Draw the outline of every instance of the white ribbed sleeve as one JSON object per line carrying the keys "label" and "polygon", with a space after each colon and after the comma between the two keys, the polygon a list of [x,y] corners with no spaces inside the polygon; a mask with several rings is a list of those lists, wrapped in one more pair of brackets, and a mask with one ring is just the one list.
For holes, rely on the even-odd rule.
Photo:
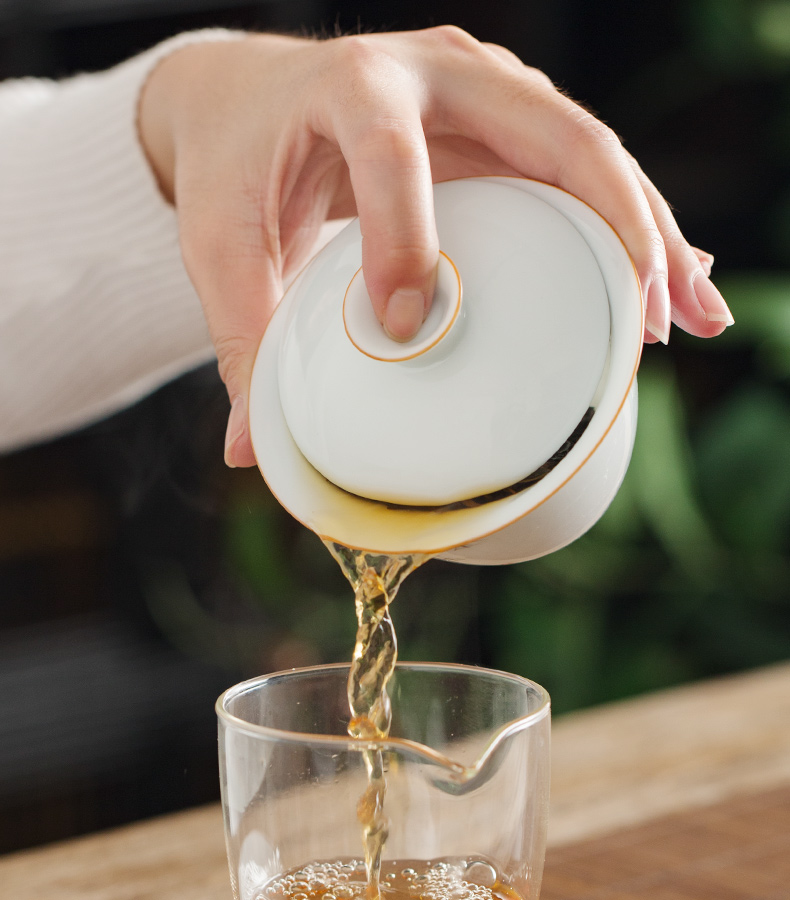
{"label": "white ribbed sleeve", "polygon": [[162,199],[136,136],[136,108],[140,90],[155,63],[178,47],[193,41],[235,39],[235,32],[211,31],[182,35],[107,72],[56,82],[27,79],[0,84],[0,450],[17,448],[81,426],[132,403],[171,378],[214,357],[201,309],[180,259],[175,211]]}

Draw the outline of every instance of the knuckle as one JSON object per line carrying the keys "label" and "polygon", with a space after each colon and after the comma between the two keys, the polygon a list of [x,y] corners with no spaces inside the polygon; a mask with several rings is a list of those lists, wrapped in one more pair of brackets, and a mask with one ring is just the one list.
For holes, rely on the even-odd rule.
{"label": "knuckle", "polygon": [[557,165],[557,177],[563,180],[578,163],[600,166],[603,173],[617,174],[618,180],[626,169],[632,171],[623,153],[622,145],[612,129],[574,103],[569,113],[566,111],[565,125],[562,134],[562,142],[563,151]]}
{"label": "knuckle", "polygon": [[642,260],[637,259],[637,263],[642,262],[655,273],[659,273],[666,276],[667,270],[666,245],[664,239],[657,228],[648,228],[644,236],[644,240],[641,254]]}
{"label": "knuckle", "polygon": [[696,273],[701,267],[708,266],[708,274],[714,259],[708,254],[699,255],[680,234],[679,238],[673,237],[665,241],[667,248],[667,262],[668,268],[692,273]]}
{"label": "knuckle", "polygon": [[556,88],[552,80],[543,71],[533,67],[528,66],[524,66],[524,74],[527,76],[531,83],[540,88],[548,89],[552,91],[556,91]]}
{"label": "knuckle", "polygon": [[691,248],[676,225],[673,222],[673,227],[664,230],[663,241],[667,253],[679,257],[685,257],[697,259]]}
{"label": "knuckle", "polygon": [[660,232],[656,228],[649,230],[647,243],[649,250],[655,255],[659,255],[664,256],[666,252],[666,246],[665,241]]}
{"label": "knuckle", "polygon": [[382,52],[375,40],[375,36],[365,35],[349,35],[335,39],[332,43],[334,51],[333,60],[334,65],[342,74],[345,79],[366,81],[382,56]]}
{"label": "knuckle", "polygon": [[418,167],[424,164],[427,154],[427,149],[423,137],[401,121],[394,119],[381,118],[370,125],[360,137],[353,156],[358,160],[385,160],[399,168]]}
{"label": "knuckle", "polygon": [[394,287],[411,284],[420,285],[429,276],[436,263],[438,248],[435,241],[431,241],[426,235],[424,240],[414,236],[406,237],[393,243],[391,234],[388,245],[375,254],[376,258],[378,276],[375,280],[384,295],[388,295]]}
{"label": "knuckle", "polygon": [[622,154],[622,144],[614,132],[602,122],[582,108],[577,106],[569,121],[568,126],[572,144],[588,152],[610,154],[614,151]]}
{"label": "knuckle", "polygon": [[479,41],[463,29],[454,25],[441,25],[427,30],[425,33],[427,37],[442,46],[454,51],[459,51],[465,53],[476,53],[480,51],[481,45]]}
{"label": "knuckle", "polygon": [[379,110],[384,102],[394,97],[408,97],[412,88],[412,79],[408,71],[375,35],[352,35],[336,39],[334,43],[334,52],[323,79],[325,104],[330,108],[355,113]]}
{"label": "knuckle", "polygon": [[433,244],[427,240],[417,242],[404,242],[391,247],[389,251],[389,262],[392,267],[411,271],[415,273],[430,269],[434,253]]}
{"label": "knuckle", "polygon": [[517,67],[525,68],[517,55],[508,49],[500,45],[489,42],[482,42],[482,46],[499,58],[499,59]]}
{"label": "knuckle", "polygon": [[214,339],[214,345],[217,355],[218,371],[223,382],[231,393],[240,386],[236,384],[248,361],[251,351],[250,341],[242,338],[233,336],[219,336]]}

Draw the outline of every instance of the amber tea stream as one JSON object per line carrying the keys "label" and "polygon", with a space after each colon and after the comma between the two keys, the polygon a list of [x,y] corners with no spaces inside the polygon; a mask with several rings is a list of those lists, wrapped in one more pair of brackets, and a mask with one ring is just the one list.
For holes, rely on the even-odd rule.
{"label": "amber tea stream", "polygon": [[[388,737],[391,721],[391,713],[387,685],[394,671],[397,655],[397,641],[389,610],[389,606],[405,578],[430,557],[424,553],[393,556],[369,553],[326,540],[326,545],[339,564],[354,589],[357,631],[347,689],[350,713],[349,734],[358,739],[380,739]],[[368,780],[367,788],[358,802],[357,815],[362,829],[368,897],[372,900],[380,896],[381,857],[388,833],[388,824],[384,809],[386,784],[382,750],[365,750],[364,756]]]}
{"label": "amber tea stream", "polygon": [[[401,860],[387,862],[382,873],[382,855],[388,835],[388,821],[385,810],[386,778],[383,751],[374,749],[363,750],[367,774],[367,786],[357,804],[357,816],[361,827],[364,859],[344,859],[311,862],[270,881],[260,896],[261,900],[430,900],[519,900],[519,896],[510,886],[501,883],[495,868],[483,859]],[[390,734],[391,714],[387,685],[394,671],[397,658],[397,642],[389,607],[405,578],[431,557],[426,554],[387,555],[369,553],[329,541],[324,541],[354,589],[357,631],[347,688],[350,716],[348,731],[352,737],[362,740],[384,739]]]}

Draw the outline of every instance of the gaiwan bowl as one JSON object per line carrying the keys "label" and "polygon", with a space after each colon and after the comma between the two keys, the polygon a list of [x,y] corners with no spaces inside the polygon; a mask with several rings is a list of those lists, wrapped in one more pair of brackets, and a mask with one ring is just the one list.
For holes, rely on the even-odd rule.
{"label": "gaiwan bowl", "polygon": [[274,496],[301,522],[326,540],[382,554],[425,553],[458,562],[495,565],[528,560],[564,547],[589,529],[609,506],[625,475],[634,441],[637,412],[636,376],[642,345],[644,310],[637,273],[618,235],[591,207],[557,187],[525,179],[489,176],[436,184],[434,198],[442,254],[433,309],[414,341],[398,345],[385,335],[372,313],[361,270],[361,233],[355,219],[311,260],[292,283],[269,323],[257,354],[250,391],[251,438],[259,467]]}

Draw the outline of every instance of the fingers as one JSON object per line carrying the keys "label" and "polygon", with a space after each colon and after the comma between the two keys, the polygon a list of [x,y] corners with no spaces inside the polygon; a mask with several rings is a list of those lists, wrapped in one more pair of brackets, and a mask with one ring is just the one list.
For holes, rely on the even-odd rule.
{"label": "fingers", "polygon": [[493,45],[483,45],[456,28],[438,28],[412,35],[388,35],[382,43],[365,36],[337,41],[336,65],[345,80],[344,102],[336,107],[330,128],[348,164],[362,229],[365,278],[377,315],[393,338],[404,340],[413,335],[427,312],[433,290],[438,246],[433,220],[430,166],[426,142],[443,176],[479,173],[481,164],[497,172],[508,170],[560,186],[587,202],[612,224],[624,242],[636,266],[645,299],[645,340],[667,342],[672,321],[697,336],[713,336],[733,321],[728,308],[709,279],[712,257],[687,245],[667,204],[608,128],[555,89],[546,75],[523,65],[511,52]]}
{"label": "fingers", "polygon": [[414,336],[428,313],[434,290],[439,249],[433,210],[432,177],[419,100],[423,88],[414,75],[372,45],[368,39],[354,37],[336,43],[334,64],[338,72],[337,81],[344,85],[342,93],[332,84],[329,126],[347,163],[363,236],[362,253],[364,277],[376,314],[391,337],[402,342]]}
{"label": "fingers", "polygon": [[632,165],[646,196],[665,243],[669,276],[669,288],[672,301],[672,321],[691,334],[703,337],[711,337],[719,334],[734,321],[724,299],[709,279],[713,258],[710,254],[692,247],[685,240],[668,205],[655,187],[644,174],[636,162],[632,160]]}
{"label": "fingers", "polygon": [[[469,135],[492,149],[505,162],[524,175],[562,187],[588,203],[612,224],[623,240],[636,264],[654,329],[664,338],[668,332],[670,315],[667,262],[663,239],[641,186],[619,141],[609,129],[551,87],[546,77],[504,59],[501,65],[449,66],[440,76],[446,105],[445,114],[456,131]],[[493,51],[484,50],[488,60],[494,56]]]}
{"label": "fingers", "polygon": [[434,54],[435,83],[443,101],[444,126],[484,144],[519,173],[560,186],[584,200],[608,220],[622,238],[636,266],[645,297],[646,339],[667,341],[672,320],[695,335],[708,336],[718,333],[733,320],[721,296],[708,279],[712,258],[703,252],[695,253],[682,236],[665,201],[633,161],[612,131],[555,89],[544,75],[521,64],[513,54],[491,45],[479,45],[479,62],[473,65],[474,46],[467,43],[462,54]]}

